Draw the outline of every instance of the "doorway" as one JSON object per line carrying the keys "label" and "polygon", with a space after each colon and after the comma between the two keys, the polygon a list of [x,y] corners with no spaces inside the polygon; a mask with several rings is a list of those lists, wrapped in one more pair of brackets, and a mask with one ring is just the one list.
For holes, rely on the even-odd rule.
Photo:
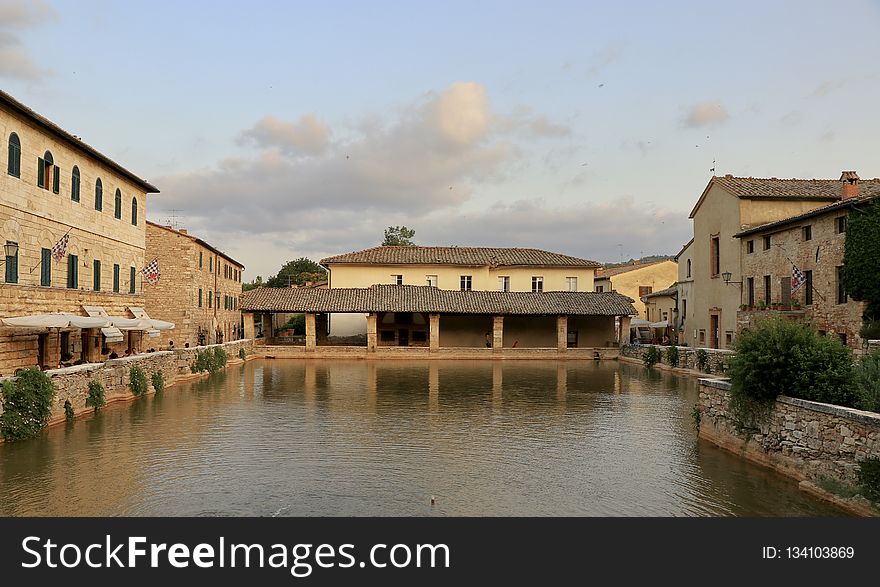
{"label": "doorway", "polygon": [[398,330],[398,346],[402,346],[409,347],[409,329],[402,328]]}
{"label": "doorway", "polygon": [[719,348],[719,314],[710,314],[710,347],[714,349]]}

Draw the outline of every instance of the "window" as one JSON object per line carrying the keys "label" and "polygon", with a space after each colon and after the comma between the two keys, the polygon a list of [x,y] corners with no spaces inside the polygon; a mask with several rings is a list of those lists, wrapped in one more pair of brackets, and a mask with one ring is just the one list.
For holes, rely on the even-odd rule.
{"label": "window", "polygon": [[78,167],[74,166],[72,171],[71,180],[71,193],[70,191],[71,200],[76,202],[80,202],[80,173]]}
{"label": "window", "polygon": [[769,305],[771,302],[771,275],[764,275],[764,302]]}
{"label": "window", "polygon": [[212,308],[213,300],[213,292],[210,290],[209,289],[208,296],[208,308]]}
{"label": "window", "polygon": [[596,285],[595,287],[595,291],[600,293],[604,292],[604,285]]}
{"label": "window", "polygon": [[426,278],[426,282],[428,286],[437,287],[438,287],[438,276],[436,275],[427,275]]}
{"label": "window", "polygon": [[711,238],[710,249],[710,260],[711,264],[710,269],[711,275],[714,277],[720,275],[720,240],[717,236]]}
{"label": "window", "polygon": [[60,170],[54,165],[54,161],[51,153],[46,151],[43,157],[38,159],[38,174],[37,181],[38,187],[48,190],[51,182],[53,193],[59,193],[60,189]]}
{"label": "window", "polygon": [[532,276],[532,292],[543,292],[543,276]]}
{"label": "window", "polygon": [[203,292],[202,288],[198,288],[198,306],[200,309],[203,305]]}
{"label": "window", "polygon": [[842,216],[835,219],[836,232],[838,234],[842,234],[846,232],[847,218],[846,216]]}
{"label": "window", "polygon": [[649,294],[652,293],[652,286],[639,286],[639,295],[640,299],[641,297]]}
{"label": "window", "polygon": [[687,316],[687,299],[682,299],[682,311],[681,320],[682,326]]}
{"label": "window", "polygon": [[21,144],[19,138],[16,133],[11,133],[8,142],[8,174],[15,177],[20,177]]}
{"label": "window", "polygon": [[[18,283],[18,250],[16,250],[16,254],[12,256],[8,255],[5,256],[5,283]],[[14,245],[18,243],[12,241],[6,241],[6,245]]]}
{"label": "window", "polygon": [[845,333],[838,333],[839,338],[842,344],[845,346],[847,345],[847,334]]}
{"label": "window", "polygon": [[78,255],[68,254],[68,266],[67,287],[71,289],[78,289]]}
{"label": "window", "polygon": [[510,292],[510,276],[498,276],[498,285],[499,291],[504,292]]}
{"label": "window", "polygon": [[102,182],[100,178],[97,178],[95,185],[95,210],[100,211],[102,210],[103,202],[103,193]]}
{"label": "window", "polygon": [[136,291],[136,271],[135,267],[130,267],[130,274],[129,293],[134,294]]}
{"label": "window", "polygon": [[114,218],[121,219],[122,209],[122,196],[121,192],[119,188],[117,188],[115,193],[114,200]]}
{"label": "window", "polygon": [[220,305],[220,293],[216,294],[216,308],[219,309]]}
{"label": "window", "polygon": [[567,286],[567,290],[569,291],[576,292],[577,290],[577,277],[568,277],[566,278]]}
{"label": "window", "polygon": [[131,205],[131,224],[136,226],[138,222],[138,208],[137,199],[133,197]]}
{"label": "window", "polygon": [[209,272],[213,272],[213,256],[211,257],[209,257]]}
{"label": "window", "polygon": [[755,286],[754,277],[750,277],[746,279],[747,289],[747,306],[751,307],[755,306]]}
{"label": "window", "polygon": [[811,225],[807,225],[802,228],[802,240],[804,241],[808,241],[812,240],[812,234]]}
{"label": "window", "polygon": [[688,259],[686,265],[687,275],[686,273],[687,278],[691,278],[692,274],[692,263],[691,259]]}
{"label": "window", "polygon": [[120,293],[120,264],[113,264],[113,293]]}
{"label": "window", "polygon": [[468,275],[461,275],[460,278],[460,289],[463,291],[470,291],[472,288],[472,276]]}
{"label": "window", "polygon": [[201,251],[199,251],[199,269],[201,270],[203,267],[203,252]]}
{"label": "window", "polygon": [[842,274],[843,266],[837,266],[836,270],[837,288],[837,304],[843,304],[848,302],[848,296],[843,283]]}
{"label": "window", "polygon": [[399,274],[394,274],[396,275],[391,275],[391,278],[392,284],[398,285],[402,285],[403,283],[403,275]]}
{"label": "window", "polygon": [[101,291],[101,262],[97,259],[93,261],[93,291]]}
{"label": "window", "polygon": [[763,237],[763,250],[769,250],[771,247],[771,235],[767,235]]}
{"label": "window", "polygon": [[725,341],[726,339],[726,345],[728,348],[732,345],[733,339],[733,334],[731,331],[727,331],[726,334]]}
{"label": "window", "polygon": [[747,250],[747,254],[755,253],[754,252],[754,240],[752,239],[747,241],[746,246]]}
{"label": "window", "polygon": [[699,333],[699,343],[701,344],[705,344],[705,330],[700,330]]}
{"label": "window", "polygon": [[52,260],[51,249],[42,248],[41,251],[41,277],[40,286],[51,286],[51,276]]}
{"label": "window", "polygon": [[813,305],[813,272],[810,270],[804,272],[805,277],[805,281],[804,288],[805,286],[804,296],[805,300],[804,301],[805,305]]}

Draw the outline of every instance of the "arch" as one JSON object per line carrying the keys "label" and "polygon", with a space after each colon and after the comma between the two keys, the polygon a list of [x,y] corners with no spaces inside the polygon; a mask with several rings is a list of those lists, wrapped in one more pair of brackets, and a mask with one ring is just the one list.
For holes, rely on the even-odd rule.
{"label": "arch", "polygon": [[103,206],[103,188],[101,179],[97,177],[95,184],[95,210],[101,211]]}
{"label": "arch", "polygon": [[51,152],[47,150],[41,158],[38,158],[37,179],[37,183],[38,187],[49,190],[52,189],[54,160]]}
{"label": "arch", "polygon": [[21,142],[17,134],[13,132],[10,135],[8,141],[8,174],[16,177],[20,177]]}
{"label": "arch", "polygon": [[132,198],[131,209],[131,223],[136,226],[138,222],[138,209],[137,198]]}
{"label": "arch", "polygon": [[43,158],[46,164],[54,164],[53,156],[52,156],[51,152],[47,150],[44,154]]}
{"label": "arch", "polygon": [[76,202],[80,202],[80,172],[77,166],[74,166],[72,170],[71,179],[71,200]]}
{"label": "arch", "polygon": [[122,203],[122,196],[121,192],[118,187],[115,192],[114,203],[114,217],[117,219],[121,219]]}

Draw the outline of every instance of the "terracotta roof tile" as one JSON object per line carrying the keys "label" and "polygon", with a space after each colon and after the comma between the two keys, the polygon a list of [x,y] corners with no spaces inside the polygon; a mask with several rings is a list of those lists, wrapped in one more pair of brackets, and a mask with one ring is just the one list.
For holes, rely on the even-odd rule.
{"label": "terracotta roof tile", "polygon": [[672,259],[663,259],[645,263],[634,263],[622,266],[618,266],[599,270],[596,275],[596,279],[605,278],[609,278],[624,273],[648,267],[671,260]]}
{"label": "terracotta roof tile", "polygon": [[466,266],[526,266],[579,267],[598,268],[602,265],[594,261],[536,249],[520,248],[454,247],[390,246],[380,246],[359,251],[342,254],[322,259],[320,264],[343,263],[391,265],[406,264],[431,265],[438,264]]}
{"label": "terracotta roof tile", "polygon": [[[841,199],[841,181],[837,179],[792,179],[737,177],[728,175],[714,178],[715,182],[734,195],[741,198],[802,199],[837,200]],[[880,194],[880,179],[869,179],[859,181],[860,195]]]}
{"label": "terracotta roof tile", "polygon": [[838,210],[861,204],[867,204],[880,199],[880,190],[872,194],[864,194],[857,197],[839,201],[828,205],[820,207],[798,215],[752,227],[735,234],[734,237],[741,237],[777,228],[828,213],[833,213]]}

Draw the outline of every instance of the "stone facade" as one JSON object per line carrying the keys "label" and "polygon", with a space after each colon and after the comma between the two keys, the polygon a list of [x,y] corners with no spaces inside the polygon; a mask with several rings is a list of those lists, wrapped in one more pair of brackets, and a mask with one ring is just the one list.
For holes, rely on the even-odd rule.
{"label": "stone facade", "polygon": [[737,432],[736,421],[729,408],[729,383],[722,380],[701,379],[699,404],[701,436],[757,462],[770,466],[796,479],[817,480],[824,477],[852,484],[856,479],[859,463],[868,457],[880,457],[880,414],[782,396],[777,399],[768,418],[757,432]]}
{"label": "stone facade", "polygon": [[678,279],[676,285],[677,290],[678,308],[676,330],[679,344],[684,344],[690,341],[696,340],[696,331],[690,326],[693,322],[694,309],[693,288],[693,266],[692,253],[693,239],[685,245],[675,258],[678,264]]}
{"label": "stone facade", "polygon": [[224,341],[234,340],[242,337],[239,301],[242,288],[242,273],[244,266],[202,240],[190,235],[184,230],[178,230],[148,222],[146,230],[147,256],[149,260],[158,259],[161,275],[157,284],[145,286],[145,308],[150,317],[175,322],[175,330],[162,332],[156,343],[161,348],[166,348],[173,340],[175,348]]}
{"label": "stone facade", "polygon": [[[140,271],[144,264],[146,195],[158,190],[0,91],[0,135],[4,166],[0,178],[0,245],[10,242],[18,243],[18,254],[3,264],[3,282],[0,286],[0,318],[51,312],[69,312],[85,316],[82,305],[102,306],[112,315],[130,317],[127,306],[143,306],[143,287]],[[19,368],[40,364],[48,366],[58,365],[62,351],[70,351],[77,359],[81,351],[80,331],[70,332],[70,349],[60,349],[60,332],[40,332],[0,327],[0,374],[12,373]],[[44,260],[52,248],[66,233],[68,237],[67,255],[60,261]],[[17,266],[17,272],[8,273],[10,266]],[[113,346],[123,348],[127,342]],[[71,274],[75,266],[76,280]]]}

